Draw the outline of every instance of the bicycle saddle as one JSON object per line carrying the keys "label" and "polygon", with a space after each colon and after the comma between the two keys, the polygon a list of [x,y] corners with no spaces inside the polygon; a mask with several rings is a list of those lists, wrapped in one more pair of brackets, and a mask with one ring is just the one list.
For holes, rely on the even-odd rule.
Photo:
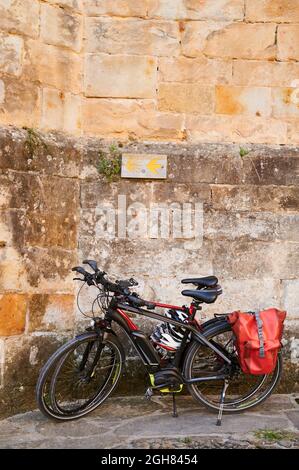
{"label": "bicycle saddle", "polygon": [[200,290],[184,290],[180,293],[185,296],[191,297],[197,301],[210,304],[211,303],[215,302],[217,298],[222,292],[221,287],[220,289]]}
{"label": "bicycle saddle", "polygon": [[195,278],[191,278],[183,279],[182,278],[181,283],[186,284],[193,284],[200,287],[214,287],[217,285],[218,281],[217,277],[213,276],[206,276],[208,277]]}

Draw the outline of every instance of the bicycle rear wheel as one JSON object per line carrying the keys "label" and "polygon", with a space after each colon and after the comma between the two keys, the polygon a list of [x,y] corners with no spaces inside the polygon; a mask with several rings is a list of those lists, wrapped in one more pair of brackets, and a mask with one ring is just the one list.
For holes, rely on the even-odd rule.
{"label": "bicycle rear wheel", "polygon": [[[281,355],[279,353],[277,364],[275,369],[271,374],[263,375],[256,375],[244,374],[238,365],[237,354],[234,347],[233,334],[230,325],[226,322],[221,321],[208,331],[206,332],[206,336],[210,341],[229,352],[230,356],[234,363],[234,371],[228,380],[229,384],[226,393],[224,408],[224,412],[239,412],[247,410],[258,405],[268,398],[278,383],[281,375],[282,367]],[[212,350],[194,341],[187,352],[183,367],[183,374],[186,379],[192,379],[210,375],[214,375],[224,370],[224,361]],[[215,412],[219,410],[219,401],[224,382],[223,380],[212,381],[189,384],[188,387],[189,391],[193,398],[198,401],[206,407]]]}
{"label": "bicycle rear wheel", "polygon": [[125,358],[123,349],[116,337],[110,335],[103,341],[94,333],[86,333],[62,346],[48,361],[42,370],[38,381],[36,391],[39,408],[47,417],[64,421],[78,418],[92,411],[106,400],[111,394],[117,385],[120,378]]}

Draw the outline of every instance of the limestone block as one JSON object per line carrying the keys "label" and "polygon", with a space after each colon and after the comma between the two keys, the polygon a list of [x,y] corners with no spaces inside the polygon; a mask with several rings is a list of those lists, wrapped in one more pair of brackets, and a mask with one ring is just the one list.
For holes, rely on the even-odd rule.
{"label": "limestone block", "polygon": [[295,120],[293,119],[287,124],[288,128],[288,142],[291,144],[298,144],[299,142],[299,120]]}
{"label": "limestone block", "polygon": [[251,116],[231,116],[232,136],[230,141],[244,143],[258,143],[279,144],[287,143],[287,124],[284,120],[272,119],[268,117]]}
{"label": "limestone block", "polygon": [[43,42],[54,45],[67,47],[77,52],[81,51],[82,35],[82,17],[65,9],[59,8],[43,3],[41,6],[41,37]]}
{"label": "limestone block", "polygon": [[245,20],[252,22],[256,21],[259,22],[274,22],[299,23],[299,4],[298,0],[246,0],[246,13]]}
{"label": "limestone block", "polygon": [[18,335],[23,333],[25,329],[26,316],[27,306],[27,299],[26,295],[20,294],[0,294],[0,336],[5,336]]}
{"label": "limestone block", "polygon": [[[205,21],[190,21],[185,23],[181,22],[181,44],[182,54],[187,57],[205,57],[205,50],[207,43],[208,39],[214,35],[219,31],[223,31],[230,23],[218,21],[219,22]],[[224,57],[232,58],[233,57],[228,55]]]}
{"label": "limestone block", "polygon": [[277,36],[278,50],[277,55],[279,60],[285,60],[283,61],[292,60],[299,61],[299,50],[298,46],[299,42],[299,25],[297,24],[295,25],[278,25],[278,31]]}
{"label": "limestone block", "polygon": [[283,291],[283,307],[287,312],[289,318],[299,318],[298,292],[299,286],[299,282],[296,278],[292,280],[284,280],[282,281]]}
{"label": "limestone block", "polygon": [[1,29],[6,30],[12,33],[18,33],[33,37],[37,37],[39,33],[39,11],[40,5],[38,0],[0,0]]}
{"label": "limestone block", "polygon": [[38,331],[55,331],[62,332],[68,330],[72,330],[74,325],[74,296],[70,294],[33,294],[30,298],[28,307],[29,313],[29,332]]}
{"label": "limestone block", "polygon": [[30,80],[39,82],[59,89],[63,91],[69,91],[73,93],[80,93],[82,88],[82,61],[79,55],[69,50],[50,45],[44,44],[38,41],[32,40],[26,41],[24,64],[24,75]]}
{"label": "limestone block", "polygon": [[193,143],[200,142],[232,142],[232,124],[231,117],[223,115],[224,116],[216,115],[205,116],[189,115],[189,113],[186,117],[186,133],[189,141]]}
{"label": "limestone block", "polygon": [[6,73],[18,76],[22,73],[22,61],[23,43],[23,39],[17,36],[7,36],[3,34],[0,34],[0,70]]}
{"label": "limestone block", "polygon": [[238,114],[251,114],[259,116],[270,116],[272,111],[271,94],[271,88],[257,87],[223,86],[219,85],[216,88],[216,113],[233,115]]}
{"label": "limestone block", "polygon": [[298,86],[293,88],[272,88],[273,104],[273,116],[280,118],[299,118],[299,78],[298,81]]}
{"label": "limestone block", "polygon": [[154,138],[165,140],[171,140],[182,139],[184,135],[183,130],[183,116],[176,114],[159,112],[155,110],[154,102],[147,100],[124,100],[116,99],[112,100],[106,99],[88,99],[83,102],[82,115],[82,122],[83,128],[86,133],[109,137],[114,137],[122,139]]}
{"label": "limestone block", "polygon": [[288,87],[292,86],[292,82],[297,81],[299,76],[299,63],[276,62],[258,61],[237,60],[233,62],[233,83],[237,85],[249,86],[253,86]]}
{"label": "limestone block", "polygon": [[73,273],[70,269],[78,263],[76,253],[72,251],[63,249],[58,247],[45,248],[33,247],[29,247],[22,250],[22,260],[29,286],[28,291],[35,291],[40,292],[42,291],[50,293],[71,293],[74,288]]}
{"label": "limestone block", "polygon": [[[215,304],[208,306],[204,308],[205,313],[218,313],[231,312],[237,310],[246,311],[250,311],[260,310],[271,307],[275,307],[279,308],[281,305],[279,280],[265,279],[228,279],[222,278],[220,282],[223,289],[223,294],[217,300]],[[215,275],[217,275],[217,266],[215,269]]]}
{"label": "limestone block", "polygon": [[115,55],[95,54],[97,55],[87,55],[85,69],[85,92],[86,96],[97,97],[136,98],[151,98],[156,96],[156,82],[157,66],[156,59],[151,57],[137,56]]}
{"label": "limestone block", "polygon": [[0,105],[0,122],[3,124],[12,124],[20,127],[24,126],[31,127],[37,127],[39,123],[40,99],[39,89],[37,85],[28,81],[21,80],[14,77],[4,76],[0,84],[0,93],[2,96],[2,102]]}
{"label": "limestone block", "polygon": [[276,55],[275,34],[276,28],[276,24],[259,24],[233,23],[224,28],[210,34],[207,39],[204,49],[204,53],[209,57],[235,58],[254,59],[264,59],[271,60],[275,59]]}
{"label": "limestone block", "polygon": [[68,213],[67,210],[60,212],[52,212],[35,210],[34,212],[28,211],[23,213],[14,211],[12,214],[14,233],[18,232],[23,239],[23,244],[26,246],[34,246],[43,248],[50,247],[59,247],[70,250],[76,248],[77,244],[77,217],[72,213]]}
{"label": "limestone block", "polygon": [[28,144],[30,137],[30,132],[25,129],[21,129],[13,127],[0,127],[0,168],[7,170],[10,169],[27,172],[39,172],[40,175],[52,175],[65,176],[72,178],[78,176],[82,160],[83,150],[81,141],[67,135],[44,134],[39,131],[35,131],[37,142],[30,151]]}
{"label": "limestone block", "polygon": [[0,389],[3,387],[4,383],[4,371],[5,353],[5,342],[2,338],[0,341]]}
{"label": "limestone block", "polygon": [[[157,278],[161,275],[161,268],[165,277],[181,276],[181,278],[186,277],[192,273],[206,272],[211,274],[212,270],[211,244],[207,242],[202,245],[195,240],[175,240],[158,238],[154,239],[142,238],[142,246],[140,246],[140,239],[125,238],[127,239],[101,240],[100,244],[96,239],[82,237],[79,242],[80,255],[84,256],[88,253],[98,259],[102,259],[104,263],[108,263],[113,267],[113,271],[121,273],[124,278],[129,277],[132,275],[137,279],[142,275],[148,276],[150,273]],[[134,266],[129,262],[134,255]],[[118,245],[119,251],[115,250]]]}
{"label": "limestone block", "polygon": [[46,88],[43,89],[42,104],[42,108],[41,127],[47,130],[52,129],[56,129],[74,133],[80,132],[81,126],[81,97],[78,95],[73,95],[70,93],[64,93],[54,89]]}
{"label": "limestone block", "polygon": [[[244,211],[237,212],[233,211],[211,210],[207,210],[204,214],[204,237],[210,239],[229,240],[227,241],[238,240],[250,241],[254,240],[265,241],[273,241],[279,239],[279,222],[281,218],[286,224],[287,220],[283,217],[276,217],[274,213],[256,212],[253,210],[249,211]],[[299,237],[295,240],[299,242]]]}
{"label": "limestone block", "polygon": [[295,187],[264,186],[246,185],[242,186],[224,185],[212,185],[212,195],[213,207],[218,210],[235,211],[260,211],[283,212],[297,212],[299,203],[299,189]]}
{"label": "limestone block", "polygon": [[99,18],[86,18],[86,52],[99,52],[113,54],[131,54],[161,56],[175,56],[179,55],[180,46],[179,41],[179,26],[174,22],[154,20],[127,19],[126,20]]}
{"label": "limestone block", "polygon": [[242,0],[219,0],[211,2],[192,0],[173,0],[170,2],[167,0],[149,0],[149,16],[173,19],[221,20],[239,20],[243,19],[244,9],[244,4]]}
{"label": "limestone block", "polygon": [[12,337],[5,340],[5,360],[4,383],[12,393],[7,397],[10,402],[10,408],[13,410],[17,403],[20,410],[27,403],[27,408],[33,405],[32,400],[34,393],[33,393],[38,377],[41,368],[49,358],[67,338],[63,334],[57,335],[47,333],[44,335],[37,335],[33,334],[15,338]]}
{"label": "limestone block", "polygon": [[217,83],[222,84],[227,84],[231,82],[232,72],[232,61],[215,60],[205,59],[207,58],[193,59],[184,57],[172,58],[167,58],[161,57],[159,60],[159,81],[164,82],[195,83],[204,85]]}
{"label": "limestone block", "polygon": [[73,10],[79,12],[83,13],[83,9],[84,5],[83,5],[85,0],[47,0],[48,3],[55,5],[60,6],[64,8]]}
{"label": "limestone block", "polygon": [[254,242],[242,241],[228,243],[228,241],[213,241],[213,264],[220,278],[241,279],[251,279],[255,278],[262,279],[297,279],[299,270],[298,265],[299,257],[298,244],[294,243],[276,242],[271,243],[255,241]]}
{"label": "limestone block", "polygon": [[85,13],[90,16],[99,16],[104,15],[124,17],[143,17],[147,16],[148,4],[150,0],[145,0],[141,2],[134,0],[83,0]]}
{"label": "limestone block", "polygon": [[210,86],[205,86],[196,84],[160,83],[158,91],[158,106],[161,111],[170,111],[180,113],[212,114],[214,110],[215,97],[214,96],[214,88]]}

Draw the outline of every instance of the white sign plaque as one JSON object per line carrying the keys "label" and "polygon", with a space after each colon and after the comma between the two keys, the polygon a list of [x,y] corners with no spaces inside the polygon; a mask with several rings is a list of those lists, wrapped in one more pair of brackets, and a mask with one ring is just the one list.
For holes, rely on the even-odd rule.
{"label": "white sign plaque", "polygon": [[167,175],[167,155],[153,154],[136,154],[124,153],[122,156],[122,160],[121,177],[128,178],[135,178],[158,179],[166,179]]}

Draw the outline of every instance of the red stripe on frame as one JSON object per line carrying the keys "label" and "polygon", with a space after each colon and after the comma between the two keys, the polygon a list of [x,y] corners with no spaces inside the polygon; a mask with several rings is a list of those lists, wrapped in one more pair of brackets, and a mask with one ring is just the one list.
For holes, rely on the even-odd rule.
{"label": "red stripe on frame", "polygon": [[131,319],[125,312],[120,309],[117,309],[117,311],[124,319],[129,327],[132,331],[137,331],[138,329],[138,328]]}

